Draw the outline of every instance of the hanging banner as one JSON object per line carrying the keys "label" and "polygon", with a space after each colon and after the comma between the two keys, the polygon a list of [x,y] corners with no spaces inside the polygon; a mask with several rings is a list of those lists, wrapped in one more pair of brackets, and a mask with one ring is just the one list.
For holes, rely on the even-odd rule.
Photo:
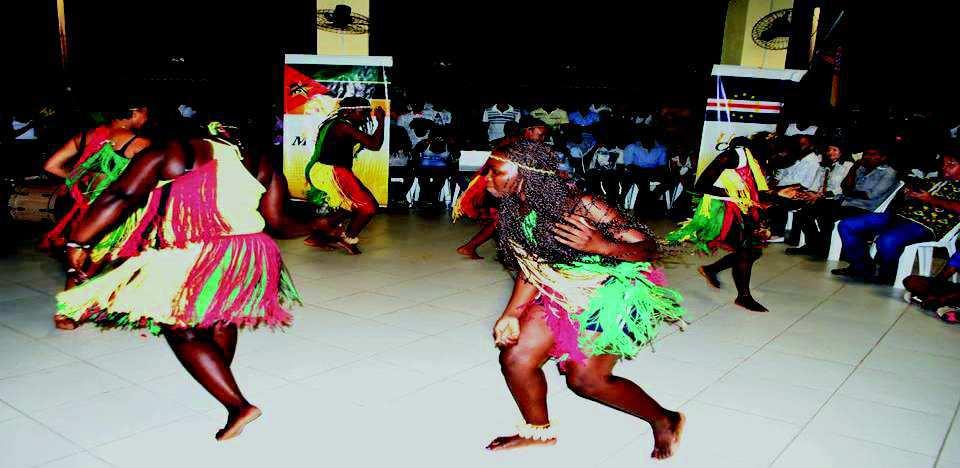
{"label": "hanging banner", "polygon": [[749,137],[758,132],[776,130],[785,98],[806,72],[802,70],[752,68],[727,65],[714,65],[711,76],[713,93],[707,96],[706,110],[700,147],[697,173],[702,172],[731,139],[738,136]]}
{"label": "hanging banner", "polygon": [[[339,108],[339,102],[346,97],[362,97],[369,100],[373,108],[382,107],[387,115],[384,124],[389,129],[389,105],[387,68],[392,66],[392,57],[286,55],[284,74],[283,165],[291,195],[295,198],[304,199],[308,188],[308,177],[324,177],[316,164],[311,174],[306,174],[305,169],[313,153],[319,127],[326,120],[335,115]],[[381,206],[385,206],[387,201],[389,162],[389,131],[385,131],[381,149],[374,151],[363,149],[358,153],[353,165],[353,171],[374,196]],[[373,134],[377,124],[373,116],[364,131]]]}

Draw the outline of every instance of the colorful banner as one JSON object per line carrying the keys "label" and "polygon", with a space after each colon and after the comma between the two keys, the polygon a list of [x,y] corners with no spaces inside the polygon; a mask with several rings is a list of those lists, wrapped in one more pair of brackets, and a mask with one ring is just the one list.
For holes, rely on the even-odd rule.
{"label": "colorful banner", "polygon": [[714,65],[711,78],[714,84],[712,96],[708,95],[697,171],[698,175],[716,156],[724,147],[732,138],[739,136],[749,137],[757,132],[766,131],[774,132],[780,118],[784,99],[805,73],[805,70],[781,70],[753,68],[725,65]]}
{"label": "colorful banner", "polygon": [[[340,100],[351,96],[363,97],[369,100],[374,108],[382,106],[388,115],[384,123],[389,130],[389,105],[387,67],[392,66],[392,57],[334,56],[286,55],[284,75],[283,165],[291,195],[296,198],[304,199],[308,185],[305,169],[313,153],[319,127],[323,122],[337,112]],[[387,200],[389,161],[389,131],[385,131],[383,144],[378,151],[361,150],[353,164],[353,171],[372,193],[381,205],[385,207]],[[371,133],[375,130],[376,120],[371,117],[371,124],[364,131]],[[319,167],[315,165],[311,177],[319,177]]]}

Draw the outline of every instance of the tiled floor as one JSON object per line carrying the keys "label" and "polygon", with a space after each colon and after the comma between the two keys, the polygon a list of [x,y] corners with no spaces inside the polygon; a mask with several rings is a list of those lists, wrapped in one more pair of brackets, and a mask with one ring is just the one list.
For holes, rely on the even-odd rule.
{"label": "tiled floor", "polygon": [[773,311],[755,315],[729,305],[733,295],[728,275],[723,290],[707,289],[694,270],[701,260],[691,256],[676,258],[667,267],[673,286],[685,294],[692,324],[686,333],[667,328],[653,348],[619,367],[619,373],[636,381],[667,406],[682,408],[690,420],[677,457],[659,464],[646,458],[652,446],[647,424],[572,395],[552,366],[548,366],[551,413],[562,435],[557,447],[510,453],[486,454],[481,448],[494,436],[509,432],[519,416],[500,376],[489,329],[509,294],[510,282],[486,246],[482,263],[459,258],[452,250],[477,227],[402,214],[378,217],[363,237],[364,254],[358,257],[310,249],[296,240],[279,242],[308,306],[295,311],[296,325],[283,332],[243,333],[234,368],[246,395],[265,412],[238,440],[219,445],[212,438],[224,418],[223,409],[185,374],[161,340],[118,331],[103,332],[90,327],[63,333],[52,328],[53,297],[62,279],[57,264],[23,246],[17,255],[0,258],[0,467],[299,467],[648,466],[817,468],[828,467],[960,467],[960,425],[956,420],[960,391],[960,332],[908,307],[885,288],[848,283],[829,276],[830,265],[782,255],[782,246],[772,246],[756,268],[755,295]]}

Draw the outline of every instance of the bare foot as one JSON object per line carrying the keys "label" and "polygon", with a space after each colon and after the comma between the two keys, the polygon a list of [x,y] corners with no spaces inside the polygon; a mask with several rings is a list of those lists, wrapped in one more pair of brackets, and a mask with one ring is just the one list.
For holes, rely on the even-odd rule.
{"label": "bare foot", "polygon": [[215,439],[221,442],[235,437],[241,434],[246,425],[261,416],[262,412],[256,407],[252,405],[248,406],[235,412],[229,414],[227,423],[224,428],[217,432]]}
{"label": "bare foot", "polygon": [[737,297],[734,302],[736,304],[750,311],[757,312],[769,312],[769,310],[765,307],[759,303],[751,296],[746,296],[744,297]]}
{"label": "bare foot", "polygon": [[62,315],[56,314],[53,318],[56,329],[67,330],[75,330],[79,326],[76,321],[68,317]]}
{"label": "bare foot", "polygon": [[530,446],[547,446],[556,444],[556,438],[553,438],[545,440],[539,440],[523,438],[518,435],[513,435],[511,436],[504,436],[494,439],[486,448],[487,450],[494,451],[499,451],[515,449]]}
{"label": "bare foot", "polygon": [[315,247],[326,250],[333,250],[336,248],[330,245],[330,244],[336,240],[336,239],[320,232],[315,232],[303,240],[304,244],[310,246]]}
{"label": "bare foot", "polygon": [[333,242],[329,245],[342,249],[349,255],[358,255],[362,253],[358,247],[354,244],[351,244],[342,239]]}
{"label": "bare foot", "polygon": [[465,245],[455,249],[458,253],[472,259],[476,260],[480,260],[484,258],[484,257],[478,255],[476,249]]}
{"label": "bare foot", "polygon": [[681,439],[686,420],[684,413],[673,412],[668,417],[664,423],[653,426],[655,445],[650,457],[661,460],[666,459],[673,455]]}
{"label": "bare foot", "polygon": [[702,266],[698,268],[698,272],[706,281],[712,288],[718,289],[722,286],[715,273],[708,272],[705,267]]}

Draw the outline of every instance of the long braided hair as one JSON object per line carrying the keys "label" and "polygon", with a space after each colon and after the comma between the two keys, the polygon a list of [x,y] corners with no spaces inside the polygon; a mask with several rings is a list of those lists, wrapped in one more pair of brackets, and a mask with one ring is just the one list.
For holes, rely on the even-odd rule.
{"label": "long braided hair", "polygon": [[[518,192],[499,198],[498,252],[500,260],[508,270],[516,271],[519,267],[515,252],[510,243],[520,245],[530,254],[547,263],[568,263],[581,259],[587,254],[557,241],[552,231],[554,223],[564,223],[564,216],[591,208],[585,206],[582,195],[572,182],[557,173],[559,158],[558,153],[548,145],[522,140],[503,149],[505,158],[517,164],[521,186]],[[652,232],[645,226],[620,215],[615,221],[595,226],[604,236],[612,237],[613,233],[626,228],[638,229],[653,238]],[[617,263],[619,259],[603,258],[603,263]]]}

